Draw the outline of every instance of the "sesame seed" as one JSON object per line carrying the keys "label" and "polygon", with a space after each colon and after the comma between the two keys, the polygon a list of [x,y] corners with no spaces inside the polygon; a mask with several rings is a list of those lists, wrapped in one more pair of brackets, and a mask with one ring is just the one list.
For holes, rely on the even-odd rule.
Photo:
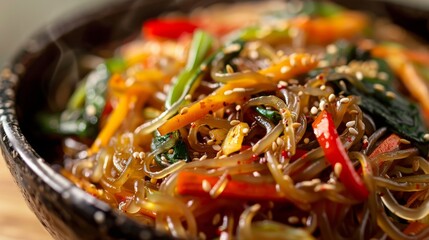
{"label": "sesame seed", "polygon": [[244,88],[235,88],[231,91],[236,92],[244,92],[247,90]]}
{"label": "sesame seed", "polygon": [[350,109],[349,114],[355,115],[359,113],[357,110],[351,110]]}
{"label": "sesame seed", "polygon": [[291,224],[295,224],[299,223],[299,218],[296,216],[292,216],[288,218],[288,222]]}
{"label": "sesame seed", "polygon": [[289,63],[291,67],[294,67],[296,64],[295,56],[293,56],[291,55],[289,59]]}
{"label": "sesame seed", "polygon": [[259,53],[257,51],[253,50],[249,52],[249,57],[252,59],[257,59],[259,57]]}
{"label": "sesame seed", "polygon": [[242,133],[247,134],[249,132],[249,128],[243,128],[242,131]]}
{"label": "sesame seed", "polygon": [[302,187],[312,187],[316,185],[321,183],[321,180],[319,178],[315,178],[310,181],[303,181],[299,183]]}
{"label": "sesame seed", "polygon": [[350,99],[348,98],[341,98],[340,101],[340,103],[349,103],[350,101]]}
{"label": "sesame seed", "polygon": [[334,168],[334,172],[335,176],[339,177],[341,173],[342,169],[342,164],[338,162],[336,164],[335,162]]}
{"label": "sesame seed", "polygon": [[305,144],[307,144],[311,141],[310,140],[309,138],[304,138],[304,140],[303,140]]}
{"label": "sesame seed", "polygon": [[226,72],[232,74],[230,73],[234,73],[234,70],[231,65],[227,64],[226,67]]}
{"label": "sesame seed", "polygon": [[323,111],[325,108],[326,107],[327,107],[326,101],[323,99],[322,99],[319,104],[319,109]]}
{"label": "sesame seed", "polygon": [[278,82],[278,85],[282,87],[284,87],[288,86],[288,83],[285,81],[282,80]]}
{"label": "sesame seed", "polygon": [[360,81],[363,79],[363,73],[359,71],[355,73],[356,79]]}
{"label": "sesame seed", "polygon": [[241,122],[238,120],[231,120],[230,122],[230,126],[231,125],[233,126],[238,124]]}
{"label": "sesame seed", "polygon": [[346,127],[349,127],[347,128],[355,126],[356,122],[357,121],[350,121],[346,123]]}
{"label": "sesame seed", "polygon": [[326,85],[321,85],[320,88],[323,92],[326,88]]}
{"label": "sesame seed", "polygon": [[321,184],[317,185],[314,189],[315,192],[318,192],[326,190],[334,190],[335,188],[335,186],[331,184]]}
{"label": "sesame seed", "polygon": [[318,109],[317,108],[313,106],[310,111],[311,114],[316,115],[318,113]]}
{"label": "sesame seed", "polygon": [[278,146],[282,146],[284,143],[283,139],[279,137],[276,139],[276,142]]}
{"label": "sesame seed", "polygon": [[356,135],[358,135],[358,131],[354,128],[350,127],[349,129],[348,127],[348,130],[351,134]]}
{"label": "sesame seed", "polygon": [[327,53],[331,54],[335,54],[338,50],[338,48],[333,44],[331,44],[326,47]]}
{"label": "sesame seed", "polygon": [[189,94],[188,93],[185,97],[185,101],[186,100],[188,101],[192,99],[192,96]]}
{"label": "sesame seed", "polygon": [[380,91],[385,91],[385,87],[381,84],[377,83],[375,84],[373,85],[375,86],[373,86],[375,90]]}
{"label": "sesame seed", "polygon": [[184,107],[180,110],[180,114],[182,115],[187,113],[189,109],[188,107]]}
{"label": "sesame seed", "polygon": [[223,49],[223,52],[227,54],[230,53],[238,51],[242,48],[241,47],[239,44],[232,44],[228,46]]}
{"label": "sesame seed", "polygon": [[425,133],[427,134],[424,134],[423,138],[425,139],[423,140],[429,141],[429,133]]}
{"label": "sesame seed", "polygon": [[173,149],[169,149],[168,152],[169,154],[173,154],[174,152],[174,150]]}
{"label": "sesame seed", "polygon": [[283,74],[288,73],[286,72],[290,71],[291,68],[287,66],[283,66],[282,68],[281,66],[280,72]]}
{"label": "sesame seed", "polygon": [[230,95],[233,93],[232,90],[226,90],[224,93],[225,96]]}
{"label": "sesame seed", "polygon": [[278,164],[277,167],[278,170],[280,170],[284,167],[283,166],[282,164]]}
{"label": "sesame seed", "polygon": [[292,124],[292,126],[293,128],[297,128],[301,126],[303,124],[296,122]]}
{"label": "sesame seed", "polygon": [[220,151],[221,150],[221,146],[217,144],[215,145],[213,145],[212,148],[216,151]]}
{"label": "sesame seed", "polygon": [[209,145],[213,145],[214,144],[214,140],[213,139],[209,139],[208,141],[207,139],[207,144]]}
{"label": "sesame seed", "polygon": [[205,154],[200,158],[199,157],[199,161],[201,161],[207,159],[208,156]]}
{"label": "sesame seed", "polygon": [[90,116],[94,116],[96,113],[96,108],[95,106],[91,104],[92,105],[88,105],[85,109],[86,114]]}
{"label": "sesame seed", "polygon": [[252,173],[254,177],[260,177],[261,175],[259,172],[255,171]]}
{"label": "sesame seed", "polygon": [[144,159],[146,157],[146,153],[144,152],[139,152],[139,157],[140,159]]}
{"label": "sesame seed", "polygon": [[138,152],[133,152],[133,156],[132,154],[133,158],[138,158]]}
{"label": "sesame seed", "polygon": [[211,184],[206,180],[204,179],[202,182],[202,187],[203,191],[208,192],[210,192],[211,188]]}
{"label": "sesame seed", "polygon": [[162,155],[161,157],[161,161],[167,162],[165,161],[167,161],[166,157]]}
{"label": "sesame seed", "polygon": [[280,57],[283,56],[284,56],[284,51],[280,50],[279,49],[276,53],[276,55]]}
{"label": "sesame seed", "polygon": [[235,109],[237,110],[235,111],[240,111],[241,109],[241,105],[236,105]]}
{"label": "sesame seed", "polygon": [[386,94],[386,96],[392,99],[396,98],[396,94],[395,93],[391,91],[387,91]]}
{"label": "sesame seed", "polygon": [[388,79],[388,74],[385,72],[379,72],[377,75],[377,76],[380,80],[387,81]]}
{"label": "sesame seed", "polygon": [[276,142],[272,142],[272,146],[271,147],[274,152],[276,150],[278,146]]}
{"label": "sesame seed", "polygon": [[298,94],[298,96],[302,96],[304,94],[303,91],[299,91]]}
{"label": "sesame seed", "polygon": [[330,94],[328,98],[329,103],[330,102],[333,102],[335,100],[336,96],[334,94]]}
{"label": "sesame seed", "polygon": [[411,142],[409,140],[401,138],[399,141],[401,142],[399,143],[406,144],[410,144]]}

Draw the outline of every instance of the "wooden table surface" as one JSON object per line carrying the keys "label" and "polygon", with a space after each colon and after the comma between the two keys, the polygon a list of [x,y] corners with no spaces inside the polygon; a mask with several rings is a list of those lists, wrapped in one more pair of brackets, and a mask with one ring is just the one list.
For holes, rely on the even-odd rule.
{"label": "wooden table surface", "polygon": [[2,156],[0,154],[0,239],[3,240],[34,240],[48,240],[53,239],[44,228],[33,213],[26,204],[22,195],[11,175]]}

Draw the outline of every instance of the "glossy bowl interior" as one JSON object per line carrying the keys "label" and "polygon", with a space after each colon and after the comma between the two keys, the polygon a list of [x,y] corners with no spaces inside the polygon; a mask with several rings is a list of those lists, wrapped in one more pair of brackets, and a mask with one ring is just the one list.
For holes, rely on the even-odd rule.
{"label": "glossy bowl interior", "polygon": [[109,57],[115,48],[125,41],[132,39],[137,35],[142,21],[168,11],[177,10],[185,12],[196,7],[223,1],[204,1],[197,4],[192,0],[163,1],[154,0],[138,1],[127,0],[90,10],[58,22],[48,29],[41,31],[29,40],[7,67],[2,70],[0,77],[0,133],[1,139],[0,146],[5,159],[28,204],[55,239],[133,239],[170,238],[149,227],[140,224],[112,209],[106,204],[96,199],[75,186],[56,171],[60,142],[56,139],[48,138],[39,132],[34,120],[36,112],[48,108],[54,109],[61,106],[62,97],[70,94],[71,86],[87,72],[79,64],[78,59],[88,52]]}

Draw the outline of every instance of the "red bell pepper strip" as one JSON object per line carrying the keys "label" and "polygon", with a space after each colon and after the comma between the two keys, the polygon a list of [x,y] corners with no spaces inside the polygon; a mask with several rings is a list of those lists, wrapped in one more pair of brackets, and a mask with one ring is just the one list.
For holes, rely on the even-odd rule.
{"label": "red bell pepper strip", "polygon": [[[398,135],[394,134],[389,135],[384,141],[379,144],[369,156],[369,158],[374,158],[381,154],[388,152],[395,151],[393,150],[399,149],[400,145],[400,139],[401,139]],[[362,168],[359,168],[358,173],[360,175],[363,173]],[[383,163],[379,162],[378,161],[378,166],[379,166]]]}
{"label": "red bell pepper strip", "polygon": [[411,222],[403,231],[403,233],[410,235],[416,235],[423,231],[424,230],[429,227],[429,224],[418,222]]}
{"label": "red bell pepper strip", "polygon": [[171,19],[155,19],[144,22],[142,29],[143,37],[152,39],[156,38],[177,39],[184,34],[192,34],[198,27],[197,25],[186,19],[180,19],[175,18]]}
{"label": "red bell pepper strip", "polygon": [[391,134],[390,136],[386,138],[383,142],[382,141],[369,156],[371,158],[373,158],[379,155],[384,153],[393,151],[394,150],[399,149],[400,143],[400,139],[401,139],[398,135],[394,134]]}
{"label": "red bell pepper strip", "polygon": [[[274,183],[251,183],[235,180],[229,180],[225,188],[219,196],[216,197],[220,198],[224,198],[248,200],[286,201],[286,198],[281,193],[277,191]],[[179,195],[191,195],[201,197],[206,197],[210,198],[210,195],[208,191],[203,189],[203,181],[207,181],[213,187],[219,179],[219,177],[189,172],[181,172],[178,177],[176,190]]]}
{"label": "red bell pepper strip", "polygon": [[342,168],[339,177],[340,180],[351,193],[354,197],[360,200],[364,200],[368,197],[369,193],[366,187],[354,168],[351,161],[348,156],[336,130],[331,114],[324,109],[319,115],[312,124],[314,133],[320,145],[324,152],[325,157],[330,164],[334,167],[337,163],[341,164]]}

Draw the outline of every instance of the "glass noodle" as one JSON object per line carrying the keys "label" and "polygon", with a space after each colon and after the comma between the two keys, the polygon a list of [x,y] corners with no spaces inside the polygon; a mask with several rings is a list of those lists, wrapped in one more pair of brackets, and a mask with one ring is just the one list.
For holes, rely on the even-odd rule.
{"label": "glass noodle", "polygon": [[[84,104],[65,109],[58,122],[69,126],[76,120],[91,119],[96,134],[73,134],[56,129],[64,140],[64,166],[62,173],[77,185],[133,218],[178,238],[189,239],[359,239],[429,239],[429,179],[427,119],[416,115],[427,112],[423,98],[405,83],[411,73],[423,80],[424,74],[418,69],[429,67],[429,53],[384,43],[385,39],[374,38],[366,30],[374,27],[369,16],[328,3],[291,1],[269,2],[232,5],[216,5],[196,10],[189,14],[173,13],[143,23],[143,36],[121,47],[113,60],[107,58],[105,64],[109,77],[105,83],[105,92],[99,96],[105,102],[90,103],[83,99]],[[80,111],[82,119],[71,119],[68,113]],[[428,226],[422,231],[414,229],[416,225]],[[413,105],[416,100],[421,106]]]}

